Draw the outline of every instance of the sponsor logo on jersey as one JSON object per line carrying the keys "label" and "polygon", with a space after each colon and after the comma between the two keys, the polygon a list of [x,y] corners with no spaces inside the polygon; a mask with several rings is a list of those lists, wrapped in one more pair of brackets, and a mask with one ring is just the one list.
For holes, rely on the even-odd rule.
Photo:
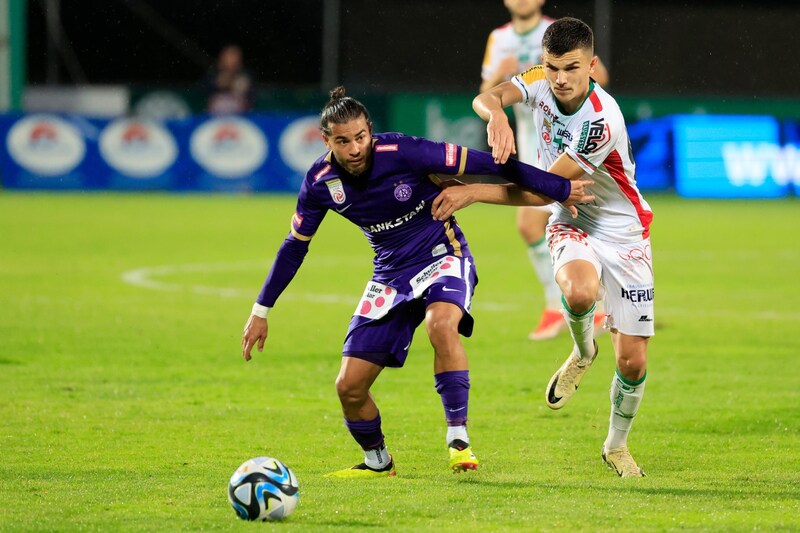
{"label": "sponsor logo on jersey", "polygon": [[99,144],[100,153],[110,166],[125,175],[135,178],[150,178],[158,176],[168,169],[175,161],[178,155],[178,148],[173,136],[168,130],[159,124],[151,121],[132,119],[120,119],[109,124],[100,135]]}
{"label": "sponsor logo on jersey", "polygon": [[262,131],[247,119],[235,117],[210,119],[198,127],[192,134],[190,140],[190,150],[193,157],[204,170],[220,178],[231,179],[246,177],[256,171],[266,159],[268,154],[267,140]]}
{"label": "sponsor logo on jersey", "polygon": [[408,184],[401,183],[395,187],[394,192],[394,197],[399,201],[406,201],[411,199],[413,193],[412,189]]}
{"label": "sponsor logo on jersey", "polygon": [[327,150],[319,126],[319,116],[306,116],[293,121],[286,128],[280,136],[279,145],[280,154],[289,167],[295,171],[304,174],[309,167],[314,163],[319,156]]}
{"label": "sponsor logo on jersey", "polygon": [[42,176],[55,176],[71,172],[84,158],[87,149],[83,136],[75,126],[56,116],[36,114],[19,120],[10,129],[6,138],[6,145],[9,153],[15,162],[30,172]]}
{"label": "sponsor logo on jersey", "polygon": [[652,302],[654,298],[654,288],[634,289],[629,289],[621,288],[621,297],[634,303],[645,302]]}
{"label": "sponsor logo on jersey", "polygon": [[456,166],[456,161],[457,149],[456,145],[450,143],[446,143],[446,159],[445,163],[447,167],[452,167]]}
{"label": "sponsor logo on jersey", "polygon": [[335,203],[340,205],[344,203],[346,199],[346,195],[344,190],[342,181],[337,178],[326,182],[331,197]]}
{"label": "sponsor logo on jersey", "polygon": [[383,222],[366,226],[362,226],[361,229],[366,232],[375,233],[387,230],[390,230],[400,226],[409,221],[424,209],[426,202],[423,200],[411,211],[393,220]]}
{"label": "sponsor logo on jersey", "polygon": [[293,215],[292,219],[292,223],[298,228],[300,228],[302,224],[303,220],[303,216],[295,212]]}
{"label": "sponsor logo on jersey", "polygon": [[332,166],[329,164],[327,164],[320,170],[314,175],[314,180],[316,181],[318,180],[325,175],[331,170]]}
{"label": "sponsor logo on jersey", "polygon": [[551,108],[543,101],[539,100],[539,107],[546,117],[550,119],[554,123],[559,123],[559,116],[552,112]]}
{"label": "sponsor logo on jersey", "polygon": [[387,144],[385,145],[378,145],[375,147],[375,151],[378,152],[389,152],[398,151],[398,145],[396,144]]}
{"label": "sponsor logo on jersey", "polygon": [[550,143],[552,139],[549,131],[543,131],[542,134],[542,139],[548,144]]}
{"label": "sponsor logo on jersey", "polygon": [[609,125],[604,122],[604,118],[601,117],[593,121],[585,121],[583,124],[577,150],[579,153],[588,154],[596,151],[609,142],[611,137]]}

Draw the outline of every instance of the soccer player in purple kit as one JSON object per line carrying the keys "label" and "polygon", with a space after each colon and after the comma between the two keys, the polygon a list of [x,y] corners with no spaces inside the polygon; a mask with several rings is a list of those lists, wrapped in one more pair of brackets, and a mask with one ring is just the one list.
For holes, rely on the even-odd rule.
{"label": "soccer player in purple kit", "polygon": [[490,154],[447,143],[439,143],[395,133],[373,134],[368,109],[357,100],[346,96],[343,86],[335,88],[322,111],[320,125],[328,152],[313,164],[301,186],[289,233],[279,250],[242,334],[242,354],[249,361],[253,347],[262,352],[267,335],[267,314],[302,264],[311,240],[329,209],[333,210],[361,228],[375,252],[373,274],[354,313],[344,342],[342,362],[336,385],[347,429],[364,451],[364,461],[354,467],[328,474],[333,477],[354,478],[395,476],[395,464],[385,445],[378,408],[369,390],[384,367],[403,367],[416,327],[424,321],[434,352],[435,389],[441,396],[448,428],[446,438],[450,455],[450,468],[455,472],[477,469],[479,463],[471,449],[467,429],[468,399],[470,384],[467,357],[459,335],[471,336],[473,325],[470,307],[477,276],[469,246],[454,217],[441,221],[433,219],[431,204],[441,191],[438,175],[496,175],[513,182],[503,188],[505,195],[495,203],[545,205],[556,199],[568,208],[591,197],[583,192],[591,180],[568,180],[513,160],[501,165]]}

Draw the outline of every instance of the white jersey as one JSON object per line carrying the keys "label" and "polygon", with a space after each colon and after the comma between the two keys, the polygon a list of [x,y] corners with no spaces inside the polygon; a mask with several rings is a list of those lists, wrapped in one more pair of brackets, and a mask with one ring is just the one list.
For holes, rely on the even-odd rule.
{"label": "white jersey", "polygon": [[616,101],[596,83],[590,82],[589,96],[571,116],[562,111],[546,79],[543,66],[538,65],[514,77],[513,82],[523,94],[523,102],[533,110],[534,127],[537,134],[537,167],[548,169],[561,154],[566,152],[596,183],[589,188],[595,199],[592,203],[578,205],[578,219],[573,219],[568,210],[558,203],[552,204],[553,212],[549,224],[561,223],[575,226],[602,240],[617,242],[633,242],[648,238],[652,212],[636,186],[635,167],[629,139],[622,114]]}
{"label": "white jersey", "polygon": [[[515,31],[511,23],[506,24],[493,30],[488,39],[482,67],[482,80],[492,79],[496,74],[502,61],[508,57],[513,57],[518,61],[520,73],[542,62],[542,39],[545,31],[555,20],[548,17],[543,17],[537,26],[525,33],[520,34]],[[532,165],[536,164],[536,143],[532,117],[529,108],[522,104],[513,106],[516,125],[516,138],[517,156],[519,160]]]}

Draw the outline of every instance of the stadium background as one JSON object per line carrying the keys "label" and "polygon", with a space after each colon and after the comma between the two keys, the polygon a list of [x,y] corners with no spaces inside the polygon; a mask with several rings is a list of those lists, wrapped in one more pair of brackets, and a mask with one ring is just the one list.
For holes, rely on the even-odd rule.
{"label": "stadium background", "polygon": [[[472,371],[471,434],[484,467],[469,478],[447,472],[440,403],[430,375],[430,345],[420,330],[405,369],[384,376],[375,387],[400,475],[389,484],[343,485],[324,479],[324,473],[353,463],[357,453],[342,423],[334,387],[343,332],[370,270],[369,249],[359,231],[338,217],[328,217],[302,269],[270,318],[270,337],[265,351],[245,365],[238,354],[241,328],[294,209],[291,168],[270,172],[283,133],[296,121],[313,120],[331,86],[340,82],[371,106],[380,127],[481,142],[483,130],[469,109],[488,32],[508,17],[500,1],[226,1],[204,2],[0,0],[0,85],[7,85],[0,124],[0,338],[0,531],[188,531],[241,529],[223,494],[229,474],[247,457],[270,453],[289,464],[301,480],[301,507],[282,527],[294,531],[687,531],[796,531],[800,496],[800,374],[796,373],[800,255],[797,228],[798,63],[795,59],[799,7],[791,1],[706,2],[548,1],[548,15],[576,15],[598,25],[599,45],[636,144],[638,174],[656,214],[653,230],[660,301],[646,397],[631,438],[649,478],[628,484],[605,469],[598,454],[608,419],[608,378],[613,374],[613,357],[600,358],[568,410],[552,413],[542,403],[542,388],[569,349],[569,336],[534,344],[525,338],[542,300],[514,229],[514,209],[478,204],[458,215],[482,269],[474,310],[479,330],[467,342]],[[231,179],[200,166],[191,151],[191,136],[208,122],[197,85],[222,43],[240,42],[259,84],[254,112],[242,118],[269,140],[269,155],[255,173]],[[112,132],[142,109],[174,116],[164,123],[178,153],[175,165],[154,176],[128,176],[102,159],[101,132]],[[160,189],[280,190],[288,194],[160,194]],[[129,145],[131,159],[153,163],[146,155],[164,138],[152,128],[146,142]],[[695,188],[678,188],[677,160]],[[47,12],[61,40],[47,44]],[[11,128],[27,118],[33,126],[10,139]],[[61,157],[86,156],[65,173]],[[719,200],[686,199],[692,196],[769,197]],[[603,354],[612,354],[608,336],[599,339]],[[338,6],[338,26],[324,15]],[[739,154],[726,167],[723,154]]]}
{"label": "stadium background", "polygon": [[[4,1],[10,23],[7,114],[0,116],[0,135],[7,138],[2,167],[4,187],[43,189],[137,189],[259,191],[294,191],[322,145],[313,120],[329,89],[340,83],[370,106],[378,131],[398,131],[485,149],[484,125],[471,111],[470,102],[479,83],[481,59],[489,31],[507,21],[507,12],[500,1],[386,2],[306,0],[295,2],[221,1],[195,6],[183,3],[156,5],[143,0],[130,0],[98,4],[64,0]],[[787,37],[800,22],[800,10],[790,1],[740,2],[660,2],[657,7],[628,0],[548,2],[546,14],[580,16],[596,27],[598,53],[611,69],[611,89],[626,116],[637,158],[639,186],[645,190],[676,190],[687,197],[771,197],[792,195],[800,175],[800,100],[795,96],[800,64],[785,60]],[[253,112],[243,121],[208,121],[205,111],[206,95],[201,84],[222,45],[238,43],[256,83]],[[26,120],[20,113],[51,113]],[[154,119],[167,129],[137,120]],[[717,122],[713,115],[735,115]]]}

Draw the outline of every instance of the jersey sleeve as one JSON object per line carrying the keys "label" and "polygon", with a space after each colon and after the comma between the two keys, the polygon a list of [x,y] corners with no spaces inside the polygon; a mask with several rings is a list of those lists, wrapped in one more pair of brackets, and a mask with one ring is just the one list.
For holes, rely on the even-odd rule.
{"label": "jersey sleeve", "polygon": [[311,185],[313,178],[307,178],[301,186],[295,212],[292,217],[290,225],[290,232],[280,247],[257,299],[257,303],[269,307],[273,307],[278,298],[290,283],[301,266],[308,251],[311,238],[313,237],[327,212],[326,208],[314,198],[314,191]]}
{"label": "jersey sleeve", "polygon": [[426,139],[414,137],[405,137],[400,152],[409,167],[423,174],[442,174],[460,176],[465,174],[498,176],[523,187],[545,195],[557,201],[563,201],[569,196],[571,188],[569,180],[546,171],[541,170],[511,158],[504,164],[495,163],[491,153],[470,149],[456,144],[430,141]]}
{"label": "jersey sleeve", "polygon": [[535,107],[537,100],[537,88],[536,84],[546,79],[543,65],[537,65],[513,77],[511,81],[518,88],[522,94],[523,102],[531,107]]}
{"label": "jersey sleeve", "polygon": [[314,177],[307,177],[302,184],[298,196],[295,212],[291,219],[290,234],[293,238],[303,241],[310,241],[319,227],[328,210],[317,199],[313,187]]}
{"label": "jersey sleeve", "polygon": [[593,174],[598,167],[602,165],[617,144],[617,140],[624,129],[624,123],[620,113],[616,113],[612,110],[605,111],[595,93],[591,93],[589,98],[593,106],[593,112],[587,115],[581,126],[581,130],[578,135],[574,135],[572,140],[565,148],[565,152],[588,174]]}

